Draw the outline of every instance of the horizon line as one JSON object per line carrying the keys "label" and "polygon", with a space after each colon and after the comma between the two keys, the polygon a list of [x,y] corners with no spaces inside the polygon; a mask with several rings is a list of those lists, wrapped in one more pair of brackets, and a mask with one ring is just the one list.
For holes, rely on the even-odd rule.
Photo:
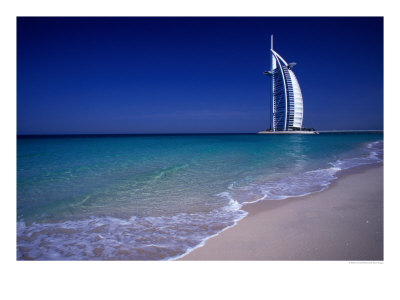
{"label": "horizon line", "polygon": [[[225,133],[221,132],[207,133],[181,133],[175,132],[177,133],[39,133],[17,134],[16,137],[31,136],[94,136],[98,136],[123,135],[248,135],[252,134],[257,135],[259,134],[256,132],[237,132]],[[349,132],[383,132],[383,129],[369,129],[367,130],[315,130],[321,133],[339,133],[344,132],[342,133]]]}

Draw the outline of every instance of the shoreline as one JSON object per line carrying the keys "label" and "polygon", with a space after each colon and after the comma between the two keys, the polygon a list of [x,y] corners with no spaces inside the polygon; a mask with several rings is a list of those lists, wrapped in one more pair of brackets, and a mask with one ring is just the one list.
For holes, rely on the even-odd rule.
{"label": "shoreline", "polygon": [[383,162],[374,164],[364,165],[337,172],[338,178],[331,182],[327,188],[322,191],[302,196],[289,198],[282,200],[265,200],[244,205],[241,209],[247,212],[246,216],[233,225],[213,236],[206,239],[204,243],[186,254],[173,260],[352,260],[383,260]]}

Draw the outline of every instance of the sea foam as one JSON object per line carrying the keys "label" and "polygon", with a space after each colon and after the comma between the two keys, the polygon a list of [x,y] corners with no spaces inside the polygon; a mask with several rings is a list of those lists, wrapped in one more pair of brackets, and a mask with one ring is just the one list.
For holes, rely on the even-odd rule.
{"label": "sea foam", "polygon": [[189,251],[203,242],[208,237],[215,234],[232,225],[247,213],[238,209],[237,203],[230,203],[229,205],[213,210],[208,213],[184,213],[169,217],[132,217],[128,219],[123,219],[111,217],[93,217],[83,220],[52,223],[34,223],[28,226],[22,221],[18,222],[17,229],[18,251],[17,255],[20,260],[32,259],[39,260],[164,260],[179,256]]}
{"label": "sea foam", "polygon": [[359,157],[348,158],[329,163],[330,167],[303,172],[292,176],[288,176],[277,180],[262,182],[256,182],[245,186],[237,187],[233,184],[229,186],[228,190],[219,194],[222,197],[233,200],[242,205],[253,203],[263,200],[281,200],[293,197],[298,197],[325,190],[336,178],[339,171],[348,169],[359,166],[381,162],[383,159],[383,141],[376,141],[365,146],[363,150],[363,154]]}

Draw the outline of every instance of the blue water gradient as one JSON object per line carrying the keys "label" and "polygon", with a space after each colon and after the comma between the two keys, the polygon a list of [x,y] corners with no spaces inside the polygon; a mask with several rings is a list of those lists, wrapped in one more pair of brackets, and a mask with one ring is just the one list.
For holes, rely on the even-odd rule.
{"label": "blue water gradient", "polygon": [[247,203],[263,200],[278,200],[320,191],[326,188],[335,178],[338,171],[360,165],[380,162],[383,158],[383,133],[322,133],[318,135],[165,135],[127,136],[19,137],[17,143],[17,259],[59,260],[159,260],[176,258],[199,246],[209,237],[234,224],[247,214],[240,208]]}

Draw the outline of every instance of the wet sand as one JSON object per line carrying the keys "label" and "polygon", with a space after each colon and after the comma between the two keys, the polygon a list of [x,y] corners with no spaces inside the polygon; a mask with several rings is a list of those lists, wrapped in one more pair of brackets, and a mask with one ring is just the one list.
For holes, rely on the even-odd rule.
{"label": "wet sand", "polygon": [[206,241],[204,246],[196,249],[180,260],[343,260],[347,261],[366,260],[383,260],[383,168],[382,164],[372,166],[365,166],[342,172],[337,180],[324,191],[307,196],[273,201],[263,201],[242,207],[250,213],[235,226]]}

